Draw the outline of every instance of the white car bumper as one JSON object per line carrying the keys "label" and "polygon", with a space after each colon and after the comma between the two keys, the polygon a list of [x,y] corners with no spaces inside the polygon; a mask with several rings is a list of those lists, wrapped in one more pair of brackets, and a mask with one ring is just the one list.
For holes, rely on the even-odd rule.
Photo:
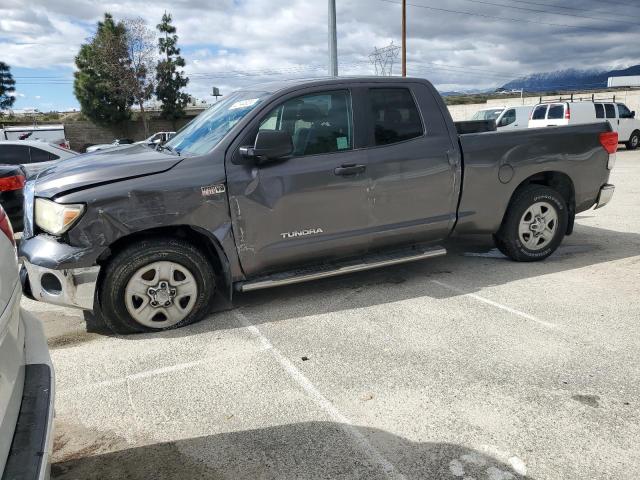
{"label": "white car bumper", "polygon": [[53,442],[53,429],[55,384],[54,373],[43,328],[41,322],[28,312],[21,310],[21,318],[25,331],[25,381],[20,409],[11,447],[2,477],[2,479],[45,480],[50,477],[50,464]]}

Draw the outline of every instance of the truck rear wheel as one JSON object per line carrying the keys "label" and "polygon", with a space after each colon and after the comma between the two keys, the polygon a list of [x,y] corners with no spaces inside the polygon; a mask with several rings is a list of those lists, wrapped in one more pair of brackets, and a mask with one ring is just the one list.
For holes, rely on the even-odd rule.
{"label": "truck rear wheel", "polygon": [[181,240],[167,238],[143,240],[132,245],[119,252],[106,267],[106,272],[99,294],[103,319],[107,326],[116,333],[122,334],[158,331],[182,327],[197,322],[209,312],[215,289],[215,277],[209,261],[201,251],[189,243]]}
{"label": "truck rear wheel", "polygon": [[631,135],[629,139],[625,144],[627,149],[629,150],[633,150],[637,149],[640,144],[640,131],[636,130]]}
{"label": "truck rear wheel", "polygon": [[561,194],[551,188],[540,185],[529,185],[517,191],[509,206],[500,229],[494,236],[496,247],[503,253],[515,261],[527,262],[543,260],[549,256],[557,249],[565,235],[567,229],[568,219],[567,205]]}

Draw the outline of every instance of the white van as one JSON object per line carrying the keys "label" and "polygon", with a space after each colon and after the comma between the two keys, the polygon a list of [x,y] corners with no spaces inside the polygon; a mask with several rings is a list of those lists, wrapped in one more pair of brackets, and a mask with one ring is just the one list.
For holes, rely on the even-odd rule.
{"label": "white van", "polygon": [[32,125],[10,126],[0,128],[0,140],[38,140],[59,145],[64,148],[69,149],[69,143],[66,138],[65,129],[63,124],[45,124],[43,125]]}
{"label": "white van", "polygon": [[636,149],[640,144],[640,120],[635,118],[635,112],[630,111],[623,103],[579,101],[572,102],[541,103],[534,107],[528,124],[529,128],[533,128],[591,123],[608,120],[613,130],[619,134],[619,143],[624,143],[630,151]]}
{"label": "white van", "polygon": [[495,120],[497,129],[500,130],[508,130],[523,129],[528,127],[528,121],[533,106],[518,106],[516,107],[499,107],[480,110],[473,116],[471,120]]}

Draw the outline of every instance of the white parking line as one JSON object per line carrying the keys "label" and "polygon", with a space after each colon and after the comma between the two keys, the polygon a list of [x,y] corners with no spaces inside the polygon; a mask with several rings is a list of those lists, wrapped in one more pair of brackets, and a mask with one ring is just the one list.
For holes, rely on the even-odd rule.
{"label": "white parking line", "polygon": [[251,332],[261,343],[265,349],[271,352],[283,368],[300,387],[335,421],[340,424],[341,428],[351,437],[359,449],[382,468],[388,478],[400,480],[407,478],[398,471],[393,464],[382,455],[354,425],[352,421],[341,413],[289,359],[282,354],[256,326],[252,324],[246,316],[236,309],[234,313],[239,322]]}
{"label": "white parking line", "polygon": [[451,285],[435,280],[431,280],[431,282],[445,288],[464,296],[472,298],[476,300],[503,310],[525,319],[533,321],[548,328],[557,328],[556,324],[539,319],[526,313],[483,297],[472,293],[467,293],[460,289]]}
{"label": "white parking line", "polygon": [[209,363],[211,359],[205,358],[195,361],[176,364],[156,369],[148,370],[113,379],[90,383],[82,384],[77,384],[70,388],[65,389],[64,391],[74,391],[115,386],[116,385],[127,383],[132,380],[143,379],[174,372],[188,369]]}

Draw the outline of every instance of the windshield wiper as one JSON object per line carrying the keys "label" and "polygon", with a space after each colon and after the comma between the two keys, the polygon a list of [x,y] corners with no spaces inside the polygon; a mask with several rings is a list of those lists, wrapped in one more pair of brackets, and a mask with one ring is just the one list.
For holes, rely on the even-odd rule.
{"label": "windshield wiper", "polygon": [[161,145],[159,144],[156,149],[156,150],[161,152],[165,150],[168,150],[170,153],[175,154],[178,156],[181,156],[180,152],[171,148],[171,147],[165,145]]}

